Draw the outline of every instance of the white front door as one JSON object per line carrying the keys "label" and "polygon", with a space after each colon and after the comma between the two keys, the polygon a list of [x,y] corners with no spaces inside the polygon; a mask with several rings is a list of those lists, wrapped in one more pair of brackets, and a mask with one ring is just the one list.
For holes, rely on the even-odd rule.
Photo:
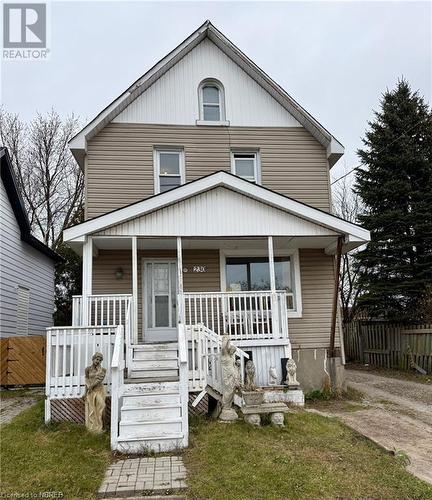
{"label": "white front door", "polygon": [[144,342],[152,342],[177,340],[177,265],[175,260],[168,260],[158,259],[156,260],[144,260],[143,273],[143,295],[144,299],[143,308],[143,320]]}

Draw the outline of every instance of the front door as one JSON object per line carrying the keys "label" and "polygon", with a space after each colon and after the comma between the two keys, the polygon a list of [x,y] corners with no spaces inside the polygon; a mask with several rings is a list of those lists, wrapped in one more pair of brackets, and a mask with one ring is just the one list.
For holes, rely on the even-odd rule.
{"label": "front door", "polygon": [[177,281],[176,277],[177,269],[177,265],[175,260],[144,260],[143,291],[144,300],[143,309],[143,320],[144,342],[172,341],[177,340]]}

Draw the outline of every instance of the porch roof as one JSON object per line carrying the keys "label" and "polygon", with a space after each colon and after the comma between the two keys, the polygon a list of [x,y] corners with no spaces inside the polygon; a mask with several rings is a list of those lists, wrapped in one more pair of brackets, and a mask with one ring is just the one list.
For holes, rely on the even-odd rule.
{"label": "porch roof", "polygon": [[323,237],[336,239],[340,235],[344,236],[345,251],[366,243],[370,238],[369,232],[361,227],[330,214],[255,184],[251,183],[226,172],[221,171],[160,194],[103,215],[67,229],[64,233],[64,240],[68,242],[83,242],[87,235],[108,236],[119,236],[172,237],[176,236],[193,237],[253,237],[260,236]]}

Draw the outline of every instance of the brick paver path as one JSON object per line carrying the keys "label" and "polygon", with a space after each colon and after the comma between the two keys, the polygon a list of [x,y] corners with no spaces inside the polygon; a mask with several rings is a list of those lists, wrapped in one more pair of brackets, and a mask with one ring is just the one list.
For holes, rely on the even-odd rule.
{"label": "brick paver path", "polygon": [[175,490],[180,490],[186,488],[186,470],[180,456],[165,456],[161,457],[151,457],[133,458],[117,461],[109,467],[106,473],[102,484],[98,492],[99,496],[108,497],[132,496],[145,492],[151,492],[160,493],[164,491]]}

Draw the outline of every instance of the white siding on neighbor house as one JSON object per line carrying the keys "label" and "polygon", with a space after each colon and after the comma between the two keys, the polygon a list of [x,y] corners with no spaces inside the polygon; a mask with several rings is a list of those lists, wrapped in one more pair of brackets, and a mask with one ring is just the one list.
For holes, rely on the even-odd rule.
{"label": "white siding on neighbor house", "polygon": [[[53,320],[52,316],[54,309],[54,264],[51,259],[21,240],[20,231],[2,181],[1,185],[0,208],[0,337],[25,335],[26,314],[26,303],[28,299],[28,335],[35,335],[44,334],[47,327],[52,326]],[[18,287],[22,287],[21,293]],[[19,315],[20,320],[16,321]]]}
{"label": "white siding on neighbor house", "polygon": [[209,39],[205,39],[118,115],[113,121],[119,123],[140,123],[194,125],[200,117],[198,91],[199,84],[205,79],[215,79],[221,82],[224,88],[225,100],[225,118],[229,121],[231,126],[272,126],[301,127],[300,123],[252,78],[226,55]]}
{"label": "white siding on neighbor house", "polygon": [[244,195],[225,188],[219,187],[156,211],[121,224],[112,227],[98,233],[100,235],[187,236],[264,236],[270,235],[279,236],[320,236],[335,235],[335,232]]}

